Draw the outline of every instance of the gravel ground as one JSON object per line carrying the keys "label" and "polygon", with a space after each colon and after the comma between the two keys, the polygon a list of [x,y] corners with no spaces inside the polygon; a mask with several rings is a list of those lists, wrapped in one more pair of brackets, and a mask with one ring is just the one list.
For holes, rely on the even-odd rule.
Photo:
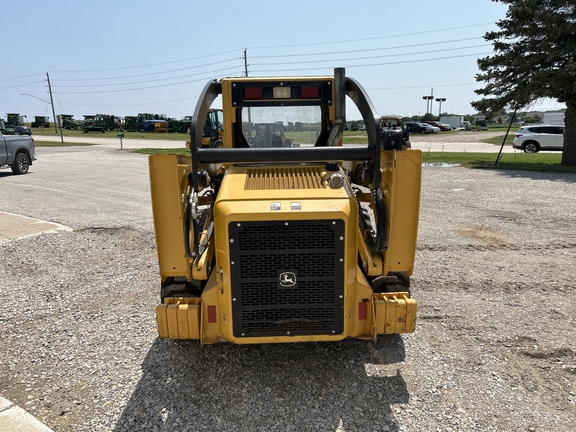
{"label": "gravel ground", "polygon": [[[379,338],[377,343],[353,340],[335,343],[246,346],[226,344],[200,347],[199,342],[157,340],[154,314],[159,284],[147,185],[145,157],[102,149],[39,149],[39,159],[27,176],[13,176],[3,170],[0,175],[3,190],[14,190],[0,205],[1,210],[70,225],[75,229],[0,244],[0,394],[23,407],[56,431],[302,431],[571,431],[576,421],[575,262],[576,254],[576,175],[425,167],[417,260],[411,291],[420,304],[416,333]],[[89,179],[90,202],[77,209],[85,176]],[[73,161],[85,167],[80,173],[67,169]],[[128,211],[118,211],[118,202],[125,202]]]}

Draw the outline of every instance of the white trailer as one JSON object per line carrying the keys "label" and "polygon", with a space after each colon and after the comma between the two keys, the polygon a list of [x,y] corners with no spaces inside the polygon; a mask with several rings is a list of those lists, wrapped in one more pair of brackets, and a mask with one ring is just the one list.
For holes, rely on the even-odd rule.
{"label": "white trailer", "polygon": [[543,124],[554,125],[564,125],[564,119],[565,113],[563,112],[555,112],[553,113],[544,113],[543,120]]}
{"label": "white trailer", "polygon": [[465,126],[464,117],[462,116],[458,116],[454,115],[452,116],[441,116],[440,118],[440,122],[443,123],[450,125],[453,129],[457,129],[466,127]]}

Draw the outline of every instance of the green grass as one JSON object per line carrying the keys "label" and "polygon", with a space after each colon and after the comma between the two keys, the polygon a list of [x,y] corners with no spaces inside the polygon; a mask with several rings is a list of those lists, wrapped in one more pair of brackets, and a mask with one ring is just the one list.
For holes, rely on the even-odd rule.
{"label": "green grass", "polygon": [[576,167],[561,165],[562,154],[560,152],[556,153],[547,153],[527,154],[519,152],[517,153],[504,153],[497,166],[494,167],[498,153],[462,153],[440,152],[426,152],[422,154],[424,163],[435,163],[458,164],[465,167],[479,169],[520,170],[545,172],[576,173]]}
{"label": "green grass", "polygon": [[[505,132],[503,135],[491,138],[483,139],[482,138],[481,142],[493,144],[501,145],[503,140],[505,136]],[[506,145],[512,145],[512,143],[515,137],[515,133],[511,131],[506,138],[505,146]]]}
{"label": "green grass", "polygon": [[131,150],[132,153],[146,154],[149,155],[168,154],[191,155],[190,151],[187,148],[184,147],[180,148],[144,148]]}
{"label": "green grass", "polygon": [[36,147],[61,147],[82,146],[92,146],[96,144],[86,143],[79,143],[67,142],[61,143],[63,142],[57,142],[39,141],[35,139],[34,143]]}

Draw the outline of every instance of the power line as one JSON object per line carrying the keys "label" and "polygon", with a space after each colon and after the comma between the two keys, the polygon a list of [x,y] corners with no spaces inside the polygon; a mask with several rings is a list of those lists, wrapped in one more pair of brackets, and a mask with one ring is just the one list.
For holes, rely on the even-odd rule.
{"label": "power line", "polygon": [[[328,62],[337,62],[348,61],[363,60],[377,58],[387,58],[382,56],[371,56],[367,57],[360,57],[354,58],[336,59],[316,60],[295,62],[273,63],[259,63],[251,64],[254,66],[287,65],[296,64],[306,64]],[[396,54],[392,55],[395,57],[414,55],[425,54],[450,51],[473,48],[479,48],[487,46],[483,44],[481,45],[469,46],[438,50],[433,50],[417,52]]]}
{"label": "power line", "polygon": [[456,87],[469,86],[473,85],[477,87],[478,83],[464,83],[462,84],[448,84],[417,86],[413,86],[391,87],[376,87],[366,88],[366,90],[402,90],[407,89],[424,88],[428,89],[432,87],[433,88]]}
{"label": "power line", "polygon": [[219,72],[236,70],[238,69],[232,69],[230,67],[226,68],[215,70],[198,73],[177,76],[150,80],[136,81],[125,83],[112,83],[102,84],[80,85],[58,85],[53,87],[62,88],[78,88],[101,87],[116,86],[120,86],[128,84],[137,84],[153,82],[164,81],[183,78],[201,75],[212,74]]}
{"label": "power line", "polygon": [[17,80],[34,76],[38,76],[39,75],[44,76],[44,73],[37,73],[33,74],[27,75],[22,76],[14,77],[9,78],[0,80],[0,82],[4,82]]}
{"label": "power line", "polygon": [[409,48],[421,46],[425,46],[466,41],[480,39],[484,39],[481,37],[472,37],[474,38],[455,39],[453,40],[416,44],[378,48],[366,49],[357,49],[351,50],[330,52],[318,53],[292,54],[281,55],[259,56],[255,56],[251,55],[251,59],[258,58],[274,58],[297,57],[315,56],[322,55],[327,55],[342,54],[351,53],[366,52],[399,49]]}
{"label": "power line", "polygon": [[[450,59],[484,55],[492,54],[490,53],[478,53],[476,54],[469,54],[457,56],[438,57],[436,58],[424,59],[408,60],[396,62],[377,63],[357,65],[348,65],[344,67],[348,68],[364,67],[375,66],[379,66],[401,64],[421,62],[430,61]],[[253,72],[254,73],[261,73],[278,72],[282,73],[292,71],[301,71],[322,70],[326,70],[326,67],[317,67],[315,68],[307,68],[287,69],[283,69],[265,70]]]}
{"label": "power line", "polygon": [[238,49],[212,54],[185,59],[158,63],[144,65],[134,66],[130,66],[118,68],[101,69],[91,70],[64,71],[51,71],[54,73],[84,73],[101,72],[121,70],[142,68],[156,66],[176,63],[194,60],[221,55],[228,54],[232,52],[236,52],[241,51]]}
{"label": "power line", "polygon": [[[65,92],[59,91],[60,94],[88,94],[113,93],[134,91],[151,89],[158,88],[174,86],[192,83],[202,81],[210,78],[204,78],[199,78],[199,79],[161,85],[144,87],[128,89],[107,90],[91,91],[71,92],[63,91]],[[237,76],[243,73],[240,71],[236,71]]]}
{"label": "power line", "polygon": [[339,44],[353,42],[358,42],[362,41],[383,39],[416,35],[426,34],[444,31],[455,30],[466,28],[478,27],[488,25],[494,25],[494,22],[487,22],[489,23],[484,23],[440,29],[417,32],[394,35],[390,35],[377,37],[356,39],[335,41],[323,42],[300,44],[283,45],[273,46],[249,47],[249,49],[272,49],[292,47],[309,46],[322,45],[335,44]]}
{"label": "power line", "polygon": [[42,80],[40,81],[36,81],[25,83],[14,85],[13,86],[1,87],[0,90],[15,88],[24,86],[32,84],[40,83],[40,82],[44,83],[45,81],[46,80]]}
{"label": "power line", "polygon": [[152,105],[165,103],[180,102],[178,101],[190,100],[194,101],[198,98],[198,94],[194,96],[192,96],[185,98],[175,99],[166,101],[148,102],[144,102],[136,104],[107,104],[103,105],[99,104],[83,104],[64,102],[69,105],[79,106],[92,107],[129,107],[133,106]]}
{"label": "power line", "polygon": [[225,63],[238,60],[236,57],[231,59],[223,60],[222,61],[210,63],[182,68],[165,71],[148,73],[142,74],[121,76],[117,77],[95,78],[78,78],[62,79],[52,80],[57,82],[64,81],[96,81],[118,79],[123,79],[140,77],[147,76],[164,74],[168,73],[177,72],[184,70],[196,69],[208,66]]}

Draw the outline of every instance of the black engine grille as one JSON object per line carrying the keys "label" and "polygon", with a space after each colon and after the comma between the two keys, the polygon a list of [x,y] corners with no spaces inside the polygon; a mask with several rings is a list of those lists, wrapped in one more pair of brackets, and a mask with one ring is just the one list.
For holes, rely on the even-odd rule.
{"label": "black engine grille", "polygon": [[343,333],[344,257],[344,220],[320,220],[316,221],[290,221],[234,222],[229,224],[230,245],[233,327],[235,337],[336,334]]}

